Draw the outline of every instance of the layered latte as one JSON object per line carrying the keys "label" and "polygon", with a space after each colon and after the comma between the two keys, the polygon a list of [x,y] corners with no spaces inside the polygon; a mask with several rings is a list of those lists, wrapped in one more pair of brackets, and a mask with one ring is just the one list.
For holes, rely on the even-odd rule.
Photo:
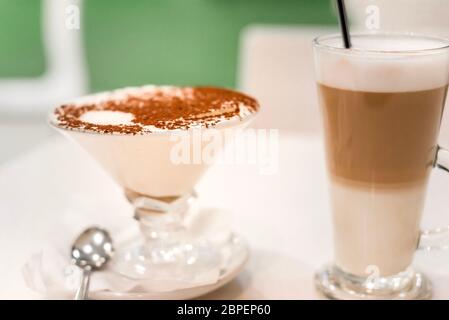
{"label": "layered latte", "polygon": [[[388,40],[374,37],[365,42],[361,39],[355,39],[354,48],[355,54],[349,58],[343,54],[320,53],[317,75],[319,95],[323,117],[334,224],[335,264],[347,273],[366,277],[375,268],[381,276],[393,275],[405,270],[410,264],[419,239],[419,228],[429,174],[435,155],[437,140],[448,84],[449,61],[447,55],[419,56],[419,50],[438,46],[434,40],[414,40],[397,37]],[[389,56],[387,51],[407,50],[408,47],[417,53],[409,56],[405,52],[403,57]],[[363,49],[364,53],[357,56],[357,49]],[[376,52],[382,52],[382,57],[376,56]]]}

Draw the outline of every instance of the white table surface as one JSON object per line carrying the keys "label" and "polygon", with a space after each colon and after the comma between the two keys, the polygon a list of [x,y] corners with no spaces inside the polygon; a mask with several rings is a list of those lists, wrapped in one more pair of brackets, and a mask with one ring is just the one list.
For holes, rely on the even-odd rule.
{"label": "white table surface", "polygon": [[[331,228],[322,148],[320,138],[281,132],[279,150],[279,172],[273,175],[259,175],[257,167],[249,165],[232,166],[220,165],[213,167],[206,175],[198,187],[202,205],[230,209],[235,229],[246,236],[251,246],[251,259],[238,278],[223,288],[206,296],[212,299],[315,299],[320,297],[314,291],[312,278],[314,270],[332,258]],[[56,241],[63,233],[69,224],[88,225],[95,222],[115,230],[120,225],[131,223],[131,210],[122,195],[121,191],[81,149],[60,137],[56,137],[9,161],[0,166],[0,276],[0,298],[37,299],[41,297],[26,287],[21,274],[21,268],[31,254],[37,252],[51,241]],[[449,299],[449,252],[418,253],[415,264],[429,276],[434,284],[434,299]],[[423,224],[427,227],[449,223],[448,204],[449,178],[437,172],[432,178]]]}

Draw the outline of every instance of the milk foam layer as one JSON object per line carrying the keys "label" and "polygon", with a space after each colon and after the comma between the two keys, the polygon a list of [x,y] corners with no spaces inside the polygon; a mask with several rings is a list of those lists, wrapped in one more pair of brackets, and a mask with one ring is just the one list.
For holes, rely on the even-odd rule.
{"label": "milk foam layer", "polygon": [[[355,91],[376,92],[402,92],[428,90],[445,86],[449,81],[449,48],[444,48],[449,45],[449,40],[429,39],[412,36],[352,36],[353,49],[341,49],[341,37],[320,40],[321,47],[315,47],[316,53],[316,71],[317,81],[324,85],[337,88]],[[431,49],[433,51],[421,51]]]}

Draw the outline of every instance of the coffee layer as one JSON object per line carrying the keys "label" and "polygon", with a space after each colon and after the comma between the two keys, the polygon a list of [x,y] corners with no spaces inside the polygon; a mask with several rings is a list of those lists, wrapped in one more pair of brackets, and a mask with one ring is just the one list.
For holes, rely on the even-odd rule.
{"label": "coffee layer", "polygon": [[331,175],[344,180],[374,184],[401,184],[414,183],[426,180],[434,158],[436,145],[443,109],[447,86],[428,90],[409,92],[368,92],[345,90],[319,84],[319,95],[323,112],[328,163]]}
{"label": "coffee layer", "polygon": [[98,94],[82,98],[72,103],[65,104],[58,107],[51,116],[51,122],[57,126],[69,129],[107,133],[137,134],[142,133],[168,130],[187,129],[193,127],[209,127],[230,119],[240,119],[256,112],[259,106],[256,100],[239,92],[221,88],[209,87],[191,87],[145,86],[136,88],[127,88]]}

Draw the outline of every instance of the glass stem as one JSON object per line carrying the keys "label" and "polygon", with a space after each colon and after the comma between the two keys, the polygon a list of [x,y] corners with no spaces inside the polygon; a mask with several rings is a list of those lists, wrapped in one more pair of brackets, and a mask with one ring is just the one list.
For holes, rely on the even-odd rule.
{"label": "glass stem", "polygon": [[194,192],[178,197],[152,197],[140,194],[127,190],[125,193],[128,199],[135,209],[135,219],[139,221],[140,225],[140,229],[144,238],[146,249],[165,248],[176,245],[182,239],[185,228],[183,223],[185,218],[188,213],[190,206],[197,196]]}

